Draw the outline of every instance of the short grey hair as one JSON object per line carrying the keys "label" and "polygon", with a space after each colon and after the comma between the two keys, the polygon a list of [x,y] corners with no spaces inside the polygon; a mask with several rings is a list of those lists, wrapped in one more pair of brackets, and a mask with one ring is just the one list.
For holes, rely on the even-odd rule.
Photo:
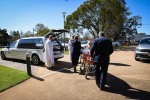
{"label": "short grey hair", "polygon": [[100,31],[99,34],[99,36],[105,36],[104,32],[102,31]]}

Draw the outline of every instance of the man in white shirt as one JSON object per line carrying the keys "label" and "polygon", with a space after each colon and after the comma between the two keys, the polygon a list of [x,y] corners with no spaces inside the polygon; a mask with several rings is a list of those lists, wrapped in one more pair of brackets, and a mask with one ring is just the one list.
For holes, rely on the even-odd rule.
{"label": "man in white shirt", "polygon": [[44,53],[45,66],[48,68],[50,68],[54,66],[55,64],[54,60],[53,47],[52,43],[53,37],[51,34],[48,39],[47,38],[44,48],[45,46],[45,53],[44,51],[45,55]]}

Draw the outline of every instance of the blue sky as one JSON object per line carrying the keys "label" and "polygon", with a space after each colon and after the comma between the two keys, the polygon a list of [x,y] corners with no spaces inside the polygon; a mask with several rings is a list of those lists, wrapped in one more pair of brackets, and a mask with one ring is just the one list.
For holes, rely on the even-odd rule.
{"label": "blue sky", "polygon": [[[75,11],[85,0],[0,0],[0,28],[3,29],[7,29],[9,33],[12,30],[19,31],[23,30],[21,31],[25,32],[29,30],[32,31],[36,24],[41,23],[42,23],[46,26],[51,29],[56,28],[63,28],[63,17],[62,12],[64,12],[64,10],[67,14],[65,15],[68,15]],[[138,28],[138,32],[142,32],[150,35],[150,22],[149,17],[150,19],[150,12],[149,14],[150,8],[150,0],[126,0],[127,5],[132,13],[133,16],[138,15],[142,16],[142,22],[143,24],[141,28]]]}

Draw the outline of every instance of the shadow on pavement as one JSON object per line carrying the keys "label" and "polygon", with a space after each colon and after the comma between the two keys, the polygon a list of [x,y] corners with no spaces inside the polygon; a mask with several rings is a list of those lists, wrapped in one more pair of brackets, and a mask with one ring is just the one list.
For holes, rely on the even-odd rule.
{"label": "shadow on pavement", "polygon": [[119,63],[109,63],[110,65],[121,66],[131,66],[131,65]]}
{"label": "shadow on pavement", "polygon": [[71,72],[71,68],[73,68],[71,62],[59,61],[56,62],[54,67],[49,69],[49,70],[62,72],[63,73],[68,73],[69,74],[74,73],[73,70]]}
{"label": "shadow on pavement", "polygon": [[26,64],[26,61],[24,60],[20,60],[16,59],[6,58],[8,59],[4,61],[10,61],[19,63]]}
{"label": "shadow on pavement", "polygon": [[144,100],[150,100],[150,92],[145,91],[138,89],[133,88],[127,83],[123,80],[119,78],[117,78],[117,77],[110,74],[108,74],[107,85],[110,87],[105,87],[105,90],[104,91],[113,93],[120,94],[124,96],[126,96],[127,99],[131,99]]}
{"label": "shadow on pavement", "polygon": [[40,81],[44,81],[45,80],[41,78],[33,75],[31,75],[31,77]]}

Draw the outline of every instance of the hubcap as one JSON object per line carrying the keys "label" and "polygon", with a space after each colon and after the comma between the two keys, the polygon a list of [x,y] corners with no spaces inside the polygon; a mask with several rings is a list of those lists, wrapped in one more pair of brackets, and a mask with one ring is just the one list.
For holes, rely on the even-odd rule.
{"label": "hubcap", "polygon": [[4,59],[4,54],[2,52],[1,55],[2,59]]}
{"label": "hubcap", "polygon": [[37,56],[33,56],[32,60],[33,64],[38,64],[39,60]]}

